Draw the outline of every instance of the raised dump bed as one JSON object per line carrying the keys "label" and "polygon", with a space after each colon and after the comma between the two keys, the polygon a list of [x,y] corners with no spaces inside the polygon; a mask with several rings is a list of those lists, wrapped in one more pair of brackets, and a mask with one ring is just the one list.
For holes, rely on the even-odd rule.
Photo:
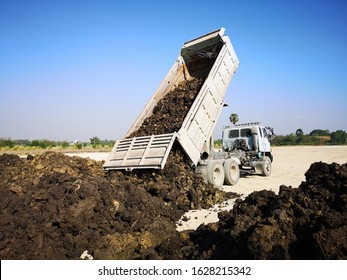
{"label": "raised dump bed", "polygon": [[[210,153],[210,139],[224,103],[224,97],[231,79],[239,64],[238,59],[228,37],[224,33],[226,29],[222,28],[205,35],[184,43],[178,58],[150,100],[129,130],[123,140],[117,140],[104,165],[104,170],[119,169],[163,169],[173,144],[177,140],[195,167],[202,155]],[[168,133],[149,135],[142,135],[138,137],[133,137],[146,120],[157,110],[153,110],[163,98],[170,94],[174,94],[181,85],[195,79],[203,82],[186,112],[182,122],[172,131]],[[175,103],[171,103],[171,107],[175,110]]]}

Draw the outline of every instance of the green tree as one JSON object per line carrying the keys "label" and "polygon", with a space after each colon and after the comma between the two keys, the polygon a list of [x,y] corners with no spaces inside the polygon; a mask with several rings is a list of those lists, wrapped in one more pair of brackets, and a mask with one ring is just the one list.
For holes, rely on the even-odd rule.
{"label": "green tree", "polygon": [[106,140],[102,140],[100,143],[103,147],[107,146],[108,147],[113,147],[115,143],[115,142],[114,140],[110,140],[104,139]]}
{"label": "green tree", "polygon": [[324,130],[320,129],[316,129],[312,131],[311,131],[309,135],[312,136],[329,136],[330,134],[329,130],[328,129]]}
{"label": "green tree", "polygon": [[100,145],[101,141],[100,138],[99,138],[95,136],[91,138],[90,137],[90,142],[93,148],[95,148]]}
{"label": "green tree", "polygon": [[234,124],[235,125],[239,120],[238,114],[234,113],[232,113],[229,118],[230,122]]}
{"label": "green tree", "polygon": [[77,149],[82,149],[83,148],[83,144],[79,142],[78,141],[75,145]]}
{"label": "green tree", "polygon": [[39,147],[45,149],[47,147],[45,142],[41,141],[43,140],[36,139],[31,141],[31,146],[35,147]]}
{"label": "green tree", "polygon": [[296,136],[296,140],[298,143],[302,142],[302,141],[304,137],[304,133],[302,129],[300,128],[298,129],[297,129],[295,134]]}
{"label": "green tree", "polygon": [[12,148],[16,145],[15,144],[11,139],[5,139],[1,138],[0,141],[0,147],[7,147]]}
{"label": "green tree", "polygon": [[37,147],[44,149],[51,147],[55,147],[56,145],[57,144],[53,141],[46,139],[41,140],[37,139],[33,140],[32,139],[30,146]]}
{"label": "green tree", "polygon": [[334,144],[346,144],[347,140],[347,134],[346,132],[341,130],[337,130],[337,131],[331,133],[330,138],[331,136],[331,143]]}
{"label": "green tree", "polygon": [[60,144],[62,148],[68,148],[69,146],[69,142],[67,141],[62,141]]}
{"label": "green tree", "polygon": [[288,145],[294,145],[296,141],[296,135],[293,133],[290,134],[285,136],[284,139],[284,143],[286,143]]}

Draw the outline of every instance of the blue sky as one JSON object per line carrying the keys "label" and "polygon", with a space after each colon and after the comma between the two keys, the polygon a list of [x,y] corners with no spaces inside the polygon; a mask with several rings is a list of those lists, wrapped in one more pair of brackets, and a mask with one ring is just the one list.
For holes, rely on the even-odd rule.
{"label": "blue sky", "polygon": [[241,122],[260,121],[266,125],[274,127],[276,132],[283,135],[293,133],[300,127],[307,134],[314,129],[347,130],[347,1],[340,0],[320,1],[314,0],[288,1],[155,1],[28,1],[0,0],[0,137],[16,139],[87,140],[95,135],[103,139],[121,139],[133,123],[175,61],[184,42],[222,27],[226,29],[240,61],[240,65],[229,87],[226,97],[229,106],[224,110],[216,127],[215,136],[220,138],[222,126],[230,124],[228,118],[231,113],[238,113]]}

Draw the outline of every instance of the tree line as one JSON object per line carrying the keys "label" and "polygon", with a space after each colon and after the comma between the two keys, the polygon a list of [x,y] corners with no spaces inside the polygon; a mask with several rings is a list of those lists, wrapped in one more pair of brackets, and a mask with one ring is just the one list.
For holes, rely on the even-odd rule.
{"label": "tree line", "polygon": [[296,132],[284,136],[282,135],[278,135],[271,141],[272,145],[278,145],[276,146],[287,145],[330,145],[328,144],[335,145],[347,145],[347,133],[342,130],[338,130],[334,132],[330,132],[329,130],[316,129],[307,134],[306,135],[300,127]]}
{"label": "tree line", "polygon": [[85,147],[99,148],[108,147],[113,147],[115,140],[102,140],[98,137],[95,136],[91,138],[89,142],[73,141],[74,142],[64,141],[57,141],[45,139],[36,139],[32,140],[24,139],[14,140],[7,138],[0,138],[0,148],[16,149],[27,148],[35,148],[42,149],[57,148],[66,149],[70,148],[81,149]]}

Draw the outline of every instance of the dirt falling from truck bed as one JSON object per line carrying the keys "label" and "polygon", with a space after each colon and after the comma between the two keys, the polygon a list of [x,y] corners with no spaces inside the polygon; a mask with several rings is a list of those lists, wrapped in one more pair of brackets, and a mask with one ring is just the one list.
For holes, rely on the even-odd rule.
{"label": "dirt falling from truck bed", "polygon": [[153,114],[144,120],[140,128],[129,136],[129,138],[143,136],[172,133],[179,130],[181,127],[184,119],[192,105],[203,84],[203,80],[195,78],[188,81],[184,81],[164,96],[164,98],[160,100],[153,110]]}

